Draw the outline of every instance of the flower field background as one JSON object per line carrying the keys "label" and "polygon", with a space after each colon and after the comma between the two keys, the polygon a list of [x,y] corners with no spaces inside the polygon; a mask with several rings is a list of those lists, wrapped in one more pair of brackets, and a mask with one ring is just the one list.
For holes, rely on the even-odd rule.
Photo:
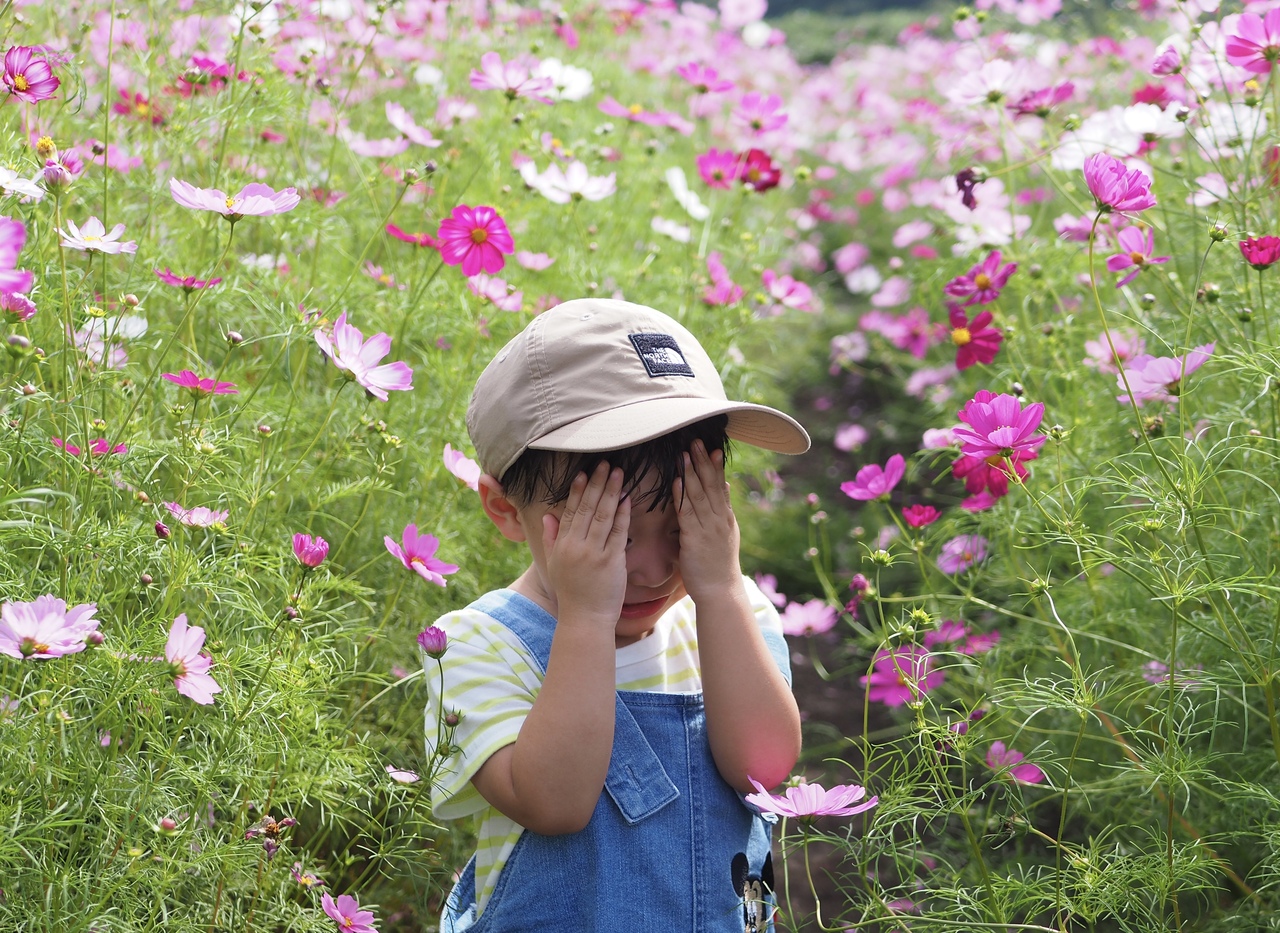
{"label": "flower field background", "polygon": [[[993,0],[923,18],[888,43],[843,47],[829,63],[802,67],[760,3],[501,4],[340,0],[228,4],[15,3],[6,8],[0,258],[0,931],[434,930],[441,899],[474,843],[468,827],[432,821],[424,685],[448,639],[431,621],[515,576],[521,562],[478,511],[463,416],[473,378],[508,337],[561,298],[613,295],[663,308],[700,335],[734,396],[789,406],[815,435],[814,451],[789,462],[739,450],[732,469],[746,557],[780,606],[794,649],[812,782],[749,798],[778,817],[779,929],[1253,930],[1274,928],[1280,876],[1280,657],[1276,298],[1280,7],[1189,0],[1067,7],[1054,0]],[[464,710],[427,711],[434,744]]]}

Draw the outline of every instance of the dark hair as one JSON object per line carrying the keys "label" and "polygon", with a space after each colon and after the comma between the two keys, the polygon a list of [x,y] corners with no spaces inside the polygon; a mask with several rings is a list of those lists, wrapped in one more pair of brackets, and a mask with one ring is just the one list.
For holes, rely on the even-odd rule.
{"label": "dark hair", "polygon": [[696,440],[701,440],[709,453],[722,449],[727,460],[730,454],[729,441],[726,432],[728,416],[719,414],[634,446],[613,451],[580,453],[528,448],[499,479],[508,498],[523,507],[537,500],[550,506],[567,500],[573,480],[581,472],[591,473],[602,460],[623,470],[625,492],[633,495],[639,485],[651,472],[657,476],[657,483],[637,500],[635,504],[647,504],[647,510],[661,508],[671,501],[673,480],[684,477],[683,455]]}

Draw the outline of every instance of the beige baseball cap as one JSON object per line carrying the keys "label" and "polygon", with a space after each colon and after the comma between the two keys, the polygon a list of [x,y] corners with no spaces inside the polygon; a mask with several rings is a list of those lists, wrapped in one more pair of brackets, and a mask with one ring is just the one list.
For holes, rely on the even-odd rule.
{"label": "beige baseball cap", "polygon": [[718,370],[694,336],[669,316],[651,308],[615,299],[588,298],[567,301],[539,315],[498,353],[477,380],[465,421],[483,471],[500,478],[527,448],[577,452],[601,452],[631,447],[715,415],[728,414],[727,434],[735,440],[781,453],[801,454],[811,445],[805,429],[790,416],[766,406],[727,400]]}

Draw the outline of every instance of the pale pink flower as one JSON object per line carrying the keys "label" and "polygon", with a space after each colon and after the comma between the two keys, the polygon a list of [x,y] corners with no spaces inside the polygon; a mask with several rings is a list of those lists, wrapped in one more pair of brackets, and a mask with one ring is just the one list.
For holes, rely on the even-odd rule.
{"label": "pale pink flower", "polygon": [[405,567],[417,573],[425,580],[443,587],[446,585],[445,575],[455,573],[460,567],[438,560],[434,556],[439,546],[439,540],[433,535],[424,533],[419,536],[416,524],[410,524],[405,527],[402,536],[403,548],[389,536],[384,536],[384,543],[388,551],[403,563]]}
{"label": "pale pink flower", "polygon": [[443,461],[446,468],[453,475],[474,491],[478,491],[478,483],[482,472],[478,463],[465,456],[461,451],[455,450],[446,442],[443,453]]}
{"label": "pale pink flower", "polygon": [[755,581],[761,592],[774,606],[781,608],[788,603],[788,598],[777,590],[778,581],[774,575],[757,573],[755,577]]}
{"label": "pale pink flower", "polygon": [[773,269],[765,269],[762,274],[762,282],[767,293],[774,303],[770,313],[779,314],[784,307],[812,313],[818,310],[811,287],[787,275],[778,275]]}
{"label": "pale pink flower", "polygon": [[988,550],[988,540],[979,535],[959,535],[944,544],[937,562],[939,569],[948,574],[955,574],[963,572],[986,558]]}
{"label": "pale pink flower", "polygon": [[290,211],[298,205],[301,200],[294,187],[290,187],[277,192],[269,186],[261,183],[249,183],[235,195],[229,196],[219,189],[209,189],[197,188],[186,182],[173,178],[170,182],[171,194],[177,203],[190,209],[211,211],[221,214],[234,223],[244,216],[268,216]]}
{"label": "pale pink flower", "polygon": [[757,793],[745,795],[745,800],[760,810],[763,817],[767,820],[775,819],[779,816],[804,820],[810,820],[818,816],[850,816],[869,810],[878,803],[878,797],[866,798],[866,789],[859,785],[840,785],[827,790],[820,785],[807,783],[785,789],[784,795],[771,795],[759,782],[749,778]]}
{"label": "pale pink flower", "polygon": [[37,308],[27,295],[16,292],[0,292],[0,319],[15,323],[25,322],[33,317],[37,313]]}
{"label": "pale pink flower", "polygon": [[229,516],[229,510],[212,510],[206,507],[185,508],[176,502],[167,502],[163,505],[180,523],[192,527],[208,528],[223,525]]}
{"label": "pale pink flower", "polygon": [[1111,346],[1107,342],[1105,334],[1094,340],[1087,340],[1084,345],[1087,356],[1083,361],[1084,365],[1096,368],[1100,372],[1112,374],[1118,373],[1118,364],[1126,364],[1131,360],[1145,353],[1145,342],[1135,330],[1122,328],[1111,330]]}
{"label": "pale pink flower", "polygon": [[204,629],[197,626],[189,626],[184,612],[174,620],[165,647],[165,659],[169,663],[175,686],[179,693],[202,705],[211,705],[214,701],[214,696],[223,689],[208,672],[213,662],[209,656],[201,652],[205,639]]}
{"label": "pale pink flower", "polygon": [[477,90],[501,90],[509,99],[528,98],[547,104],[554,103],[548,95],[554,92],[555,87],[552,78],[535,76],[529,67],[514,60],[503,62],[498,52],[490,51],[481,55],[481,69],[473,69],[470,74],[470,85]]}
{"label": "pale pink flower", "polygon": [[25,245],[26,235],[26,226],[22,221],[6,216],[0,216],[0,292],[13,293],[26,293],[31,287],[35,277],[31,271],[15,269],[19,254]]}
{"label": "pale pink flower", "polygon": [[837,622],[837,611],[822,599],[812,599],[803,603],[790,601],[780,615],[782,630],[785,635],[802,636],[821,634],[831,630]]}
{"label": "pale pink flower", "polygon": [[396,282],[392,273],[383,269],[382,267],[374,264],[370,261],[366,260],[363,270],[366,275],[382,286],[390,289],[403,290],[407,287],[405,284]]}
{"label": "pale pink flower", "polygon": [[1150,189],[1151,179],[1139,169],[1130,169],[1120,160],[1106,153],[1096,153],[1085,160],[1083,167],[1086,183],[1094,198],[1099,211],[1128,213],[1142,211],[1155,206],[1156,200]]}
{"label": "pale pink flower", "polygon": [[1115,286],[1119,288],[1129,283],[1149,265],[1162,264],[1168,261],[1170,257],[1154,257],[1154,234],[1150,227],[1128,226],[1117,233],[1117,242],[1120,252],[1107,258],[1106,264],[1109,271],[1116,272],[1126,269],[1133,269],[1130,273],[1119,280]]}
{"label": "pale pink flower", "polygon": [[598,201],[616,193],[616,173],[611,173],[606,176],[591,176],[585,164],[574,159],[564,170],[554,162],[542,173],[538,174],[535,162],[525,162],[520,169],[521,177],[529,187],[554,203],[563,204],[581,200]]}
{"label": "pale pink flower", "polygon": [[735,123],[757,135],[780,129],[787,123],[788,117],[782,112],[783,102],[779,95],[750,92],[742,97],[732,116]]}
{"label": "pale pink flower", "polygon": [[44,595],[31,602],[7,602],[0,604],[0,653],[18,659],[52,659],[84,650],[86,637],[98,627],[100,621],[92,617],[96,611],[96,604],[82,604],[69,609],[64,601],[51,595]]}
{"label": "pale pink flower", "polygon": [[524,268],[533,271],[543,271],[551,266],[556,261],[546,253],[535,253],[530,251],[522,250],[515,253],[516,262]]}
{"label": "pale pink flower", "polygon": [[706,262],[711,284],[703,291],[703,302],[710,306],[721,306],[735,303],[743,298],[744,290],[733,282],[722,260],[721,254],[717,251],[713,251],[708,254]]}
{"label": "pale pink flower", "polygon": [[690,63],[676,67],[676,74],[693,86],[695,93],[703,94],[710,93],[726,93],[734,88],[733,82],[720,77],[716,69],[696,63]]}
{"label": "pale pink flower", "polygon": [[372,396],[386,402],[390,391],[412,390],[412,369],[403,362],[375,365],[390,352],[391,338],[387,333],[378,333],[366,341],[360,331],[347,323],[347,315],[344,311],[333,325],[332,334],[319,330],[315,332],[316,342],[337,368],[360,385]]}
{"label": "pale pink flower", "polygon": [[[1155,357],[1145,354],[1139,355],[1126,364],[1124,376],[1117,374],[1117,384],[1123,392],[1127,376],[1128,387],[1138,405],[1148,400],[1174,403],[1181,392],[1181,380],[1204,365],[1215,350],[1215,343],[1210,343],[1193,349],[1184,356],[1174,357]],[[1128,402],[1128,394],[1117,395],[1117,401]]]}
{"label": "pale pink flower", "polygon": [[404,784],[412,784],[417,782],[421,779],[416,772],[398,769],[390,765],[386,765],[386,773],[396,782]]}
{"label": "pale pink flower", "polygon": [[61,245],[67,248],[83,251],[95,251],[107,254],[135,253],[137,249],[137,241],[119,241],[125,230],[125,225],[118,222],[109,234],[103,224],[96,216],[90,216],[81,227],[77,227],[74,221],[67,219],[67,231],[57,230],[62,238]]}
{"label": "pale pink flower", "polygon": [[1234,33],[1226,35],[1225,52],[1228,62],[1255,74],[1269,74],[1280,56],[1280,8],[1269,10],[1263,18],[1254,13],[1243,13],[1238,17]]}
{"label": "pale pink flower", "polygon": [[522,310],[523,292],[512,289],[504,279],[482,273],[467,278],[468,289],[482,299],[491,303],[500,310],[516,313]]}
{"label": "pale pink flower", "polygon": [[411,114],[404,107],[397,103],[388,101],[385,106],[385,112],[388,122],[408,140],[413,143],[429,148],[434,148],[441,145],[442,141],[434,138],[430,131],[418,125]]}

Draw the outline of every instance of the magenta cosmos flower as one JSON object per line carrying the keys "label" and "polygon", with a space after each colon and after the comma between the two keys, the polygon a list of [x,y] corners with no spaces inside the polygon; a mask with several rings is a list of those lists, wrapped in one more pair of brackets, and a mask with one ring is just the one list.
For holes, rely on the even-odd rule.
{"label": "magenta cosmos flower", "polygon": [[692,85],[695,92],[699,94],[714,93],[725,93],[735,88],[733,82],[725,79],[721,79],[716,69],[696,63],[689,63],[676,68],[676,74]]}
{"label": "magenta cosmos flower", "polygon": [[232,382],[220,382],[212,378],[201,378],[193,371],[184,369],[178,373],[163,373],[162,378],[190,391],[197,397],[202,397],[207,395],[238,394],[238,390]]}
{"label": "magenta cosmos flower", "polygon": [[27,295],[16,292],[0,292],[0,320],[5,320],[11,323],[19,323],[27,321],[36,314],[37,308]]}
{"label": "magenta cosmos flower", "polygon": [[377,933],[373,911],[360,910],[358,900],[351,895],[340,895],[336,901],[326,892],[322,892],[322,909],[336,924],[341,933]]}
{"label": "magenta cosmos flower", "polygon": [[34,275],[31,271],[15,269],[18,257],[25,244],[26,228],[24,222],[8,217],[0,217],[0,292],[11,293],[26,293],[34,282]]}
{"label": "magenta cosmos flower", "polygon": [[951,341],[956,347],[956,366],[960,371],[976,364],[990,364],[998,353],[1003,337],[1002,331],[992,326],[993,314],[985,311],[970,319],[964,309],[956,303],[948,303],[949,321],[951,328]]}
{"label": "magenta cosmos flower", "polygon": [[501,270],[506,263],[502,255],[514,253],[514,241],[505,223],[494,208],[487,206],[472,207],[463,204],[456,207],[449,218],[443,219],[437,233],[443,262],[450,265],[461,265],[463,274],[469,277],[481,272],[493,274]]}
{"label": "magenta cosmos flower", "polygon": [[855,479],[841,484],[840,489],[849,497],[862,502],[887,497],[905,473],[905,459],[900,453],[890,457],[883,468],[875,464],[864,466],[855,474]]}
{"label": "magenta cosmos flower", "polygon": [[434,535],[428,534],[419,535],[415,524],[408,524],[402,532],[403,548],[389,536],[384,536],[384,543],[388,551],[403,563],[405,567],[419,574],[424,580],[442,586],[446,586],[445,575],[455,573],[460,567],[438,560],[434,556],[439,546],[439,541]]}
{"label": "magenta cosmos flower", "polygon": [[96,611],[96,604],[82,604],[69,609],[64,601],[51,595],[44,595],[31,602],[0,603],[0,653],[18,659],[52,659],[84,650],[86,637],[98,627],[99,621],[92,617]]}
{"label": "magenta cosmos flower", "polygon": [[95,251],[113,255],[124,253],[133,254],[137,249],[137,241],[120,241],[126,226],[122,223],[117,223],[109,234],[102,222],[95,216],[90,216],[80,228],[72,221],[67,219],[67,231],[56,230],[62,236],[61,245],[67,248],[83,251]]}
{"label": "magenta cosmos flower", "polygon": [[1151,181],[1146,174],[1137,169],[1128,169],[1122,161],[1106,153],[1098,153],[1086,159],[1083,168],[1086,182],[1100,212],[1139,212],[1154,206],[1157,202],[1150,189]]}
{"label": "magenta cosmos flower", "polygon": [[175,679],[174,684],[179,693],[202,705],[211,705],[214,701],[214,694],[220,693],[222,689],[208,672],[212,665],[212,659],[201,652],[205,639],[204,629],[197,626],[188,626],[186,614],[182,613],[173,621],[165,648],[165,658]]}
{"label": "magenta cosmos flower", "polygon": [[1162,264],[1168,261],[1170,257],[1154,257],[1154,237],[1152,229],[1135,226],[1129,226],[1120,231],[1117,236],[1118,247],[1120,252],[1108,258],[1106,264],[1109,271],[1116,272],[1126,269],[1133,269],[1130,273],[1119,280],[1116,284],[1117,289],[1130,282],[1149,265]]}
{"label": "magenta cosmos flower", "polygon": [[1003,742],[995,741],[986,754],[986,764],[991,769],[1006,775],[1018,783],[1029,784],[1041,783],[1047,778],[1042,769],[1033,764],[1019,764],[1026,758],[1023,754],[1015,750],[1007,748]]}
{"label": "magenta cosmos flower", "polygon": [[[1180,393],[1182,379],[1202,366],[1214,352],[1216,344],[1210,343],[1193,349],[1184,356],[1172,357],[1156,357],[1146,354],[1139,355],[1126,364],[1125,374],[1117,374],[1117,384],[1121,390],[1125,390],[1125,377],[1136,401],[1140,406],[1145,400],[1174,402]],[[1128,402],[1128,394],[1117,395],[1118,401]]]}
{"label": "magenta cosmos flower", "polygon": [[986,304],[996,299],[1012,274],[1016,271],[1017,263],[1009,263],[1001,266],[1001,253],[993,250],[984,260],[970,269],[966,274],[959,276],[947,283],[943,291],[952,298],[969,298],[965,305]]}
{"label": "magenta cosmos flower", "polygon": [[1261,271],[1276,263],[1280,258],[1280,237],[1268,235],[1259,237],[1251,237],[1239,242],[1239,247],[1244,258],[1254,269]]}
{"label": "magenta cosmos flower", "polygon": [[825,633],[835,626],[837,619],[837,612],[824,600],[816,598],[803,603],[797,602],[789,603],[780,616],[783,634],[795,636],[807,636]]}
{"label": "magenta cosmos flower", "polygon": [[1005,458],[997,456],[977,457],[962,455],[952,464],[953,476],[963,480],[967,491],[975,496],[987,492],[992,498],[990,504],[994,504],[995,500],[1008,494],[1011,478],[1015,473],[1020,481],[1025,481],[1029,474],[1023,463],[1039,458],[1036,450],[1023,449],[1015,452],[1008,460],[1014,469],[1011,474]]}
{"label": "magenta cosmos flower", "polygon": [[926,649],[916,645],[908,645],[894,649],[880,649],[873,658],[873,670],[871,674],[861,677],[860,681],[867,689],[868,699],[893,707],[900,706],[912,701],[934,689],[945,680],[944,671],[934,670],[931,653]]}
{"label": "magenta cosmos flower", "polygon": [[750,92],[744,94],[732,115],[732,119],[741,127],[755,134],[761,134],[782,128],[787,123],[788,117],[782,112],[783,102],[779,95]]}
{"label": "magenta cosmos flower", "polygon": [[935,522],[941,517],[941,513],[933,506],[920,504],[914,504],[902,509],[902,514],[908,526],[914,528],[925,527]]}
{"label": "magenta cosmos flower", "polygon": [[[105,438],[99,437],[90,443],[88,449],[91,455],[98,456],[109,454],[123,454],[127,452],[127,446],[122,443],[113,445]],[[55,446],[74,456],[79,456],[82,452],[81,448],[58,437],[51,437],[51,443]]]}
{"label": "magenta cosmos flower", "polygon": [[758,793],[745,795],[745,800],[761,811],[761,815],[767,820],[774,821],[779,816],[809,821],[819,816],[849,816],[864,812],[877,805],[878,797],[866,798],[866,789],[859,785],[839,785],[828,790],[817,784],[803,784],[786,788],[784,795],[771,795],[758,781],[748,777]]}
{"label": "magenta cosmos flower", "polygon": [[329,543],[321,537],[297,532],[293,537],[292,542],[294,555],[301,564],[309,568],[317,567],[326,559],[329,549]]}
{"label": "magenta cosmos flower", "polygon": [[215,286],[223,280],[219,277],[206,280],[201,280],[194,276],[179,276],[173,273],[166,267],[163,272],[157,268],[153,271],[163,283],[182,288],[189,293],[194,290]]}
{"label": "magenta cosmos flower", "polygon": [[421,649],[431,658],[438,659],[444,655],[448,647],[448,641],[447,634],[441,629],[433,625],[421,632],[417,637],[417,642]]}
{"label": "magenta cosmos flower", "polygon": [[176,502],[167,502],[163,505],[180,523],[192,527],[208,528],[224,524],[229,515],[229,510],[212,510],[206,507],[185,508]]}
{"label": "magenta cosmos flower", "polygon": [[948,574],[955,574],[963,572],[986,558],[989,541],[980,535],[960,535],[943,544],[937,563],[940,570]]}
{"label": "magenta cosmos flower", "polygon": [[235,195],[229,196],[219,189],[197,188],[186,182],[175,178],[170,180],[170,190],[175,201],[182,206],[196,210],[206,210],[221,214],[233,223],[245,216],[269,216],[290,211],[300,203],[300,197],[293,186],[277,192],[269,186],[261,183],[249,183]]}
{"label": "magenta cosmos flower", "polygon": [[10,95],[29,103],[37,103],[43,100],[51,99],[60,85],[60,79],[53,75],[48,61],[33,48],[24,46],[13,46],[6,51],[2,79]]}
{"label": "magenta cosmos flower", "polygon": [[412,369],[404,362],[376,365],[390,352],[391,338],[387,333],[378,333],[365,341],[361,332],[347,323],[347,317],[344,311],[333,325],[332,335],[316,330],[315,338],[322,351],[330,358],[336,367],[358,383],[372,396],[386,402],[390,391],[412,390]]}
{"label": "magenta cosmos flower", "polygon": [[1243,13],[1238,18],[1235,33],[1226,36],[1225,49],[1226,58],[1230,63],[1256,74],[1268,74],[1280,56],[1280,9],[1271,9],[1263,18],[1254,13]]}
{"label": "magenta cosmos flower", "polygon": [[739,177],[741,166],[738,155],[731,150],[722,150],[713,147],[706,152],[696,157],[695,164],[704,183],[713,188],[729,189]]}
{"label": "magenta cosmos flower", "polygon": [[751,148],[743,155],[739,178],[746,189],[759,193],[772,189],[780,183],[782,172],[773,162],[770,156],[761,149]]}
{"label": "magenta cosmos flower", "polygon": [[1038,449],[1044,442],[1044,436],[1034,433],[1044,417],[1044,403],[1033,403],[1024,409],[1017,397],[1008,394],[994,395],[987,390],[980,390],[956,416],[964,423],[954,429],[955,436],[960,440],[962,453],[975,457],[1012,457],[1017,451]]}

